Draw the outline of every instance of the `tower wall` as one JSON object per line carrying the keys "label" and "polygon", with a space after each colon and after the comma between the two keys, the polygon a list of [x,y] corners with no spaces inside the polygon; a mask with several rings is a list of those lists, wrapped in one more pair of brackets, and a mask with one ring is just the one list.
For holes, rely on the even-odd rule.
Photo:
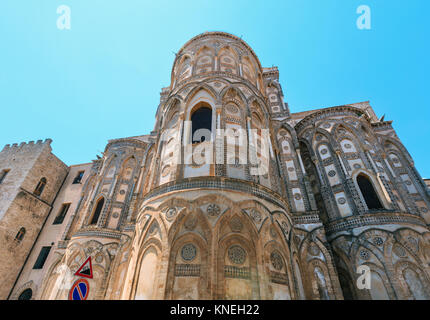
{"label": "tower wall", "polygon": [[[1,211],[0,230],[0,254],[2,262],[0,266],[0,280],[3,285],[0,291],[0,299],[7,298],[28,255],[52,207],[53,202],[68,172],[67,166],[51,153],[50,140],[26,143],[5,147],[0,154],[0,168],[10,170],[0,186],[1,199],[0,204]],[[46,185],[40,196],[34,194],[37,185],[42,178],[46,179]],[[20,230],[25,232],[21,241],[17,236]]]}

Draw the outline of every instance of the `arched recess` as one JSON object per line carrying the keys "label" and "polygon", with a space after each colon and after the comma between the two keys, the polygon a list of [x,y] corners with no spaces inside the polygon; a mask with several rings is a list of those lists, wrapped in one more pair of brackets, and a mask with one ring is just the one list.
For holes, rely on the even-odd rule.
{"label": "arched recess", "polygon": [[190,77],[192,75],[192,71],[193,67],[192,68],[193,63],[191,57],[188,55],[184,55],[181,59],[181,60],[176,70],[175,79],[173,80],[177,81],[174,83],[178,83],[185,79]]}
{"label": "arched recess", "polygon": [[150,245],[144,249],[141,255],[136,269],[135,280],[135,287],[133,296],[134,300],[148,300],[155,299],[157,292],[157,274],[159,258],[160,252],[158,247],[154,245]]}
{"label": "arched recess", "polygon": [[33,193],[35,195],[40,197],[42,194],[43,190],[44,190],[47,183],[47,179],[44,177],[42,177],[38,183]]}
{"label": "arched recess", "polygon": [[[212,124],[212,109],[209,104],[203,103],[195,105],[192,111],[190,116],[191,124],[191,131],[192,143],[198,143],[211,140]],[[203,132],[207,130],[207,133]]]}
{"label": "arched recess", "polygon": [[28,288],[24,290],[19,294],[18,299],[19,300],[31,300],[33,296],[33,293],[32,289]]}
{"label": "arched recess", "polygon": [[243,57],[242,60],[242,76],[249,81],[254,85],[257,87],[257,78],[256,69],[253,63],[249,57]]}
{"label": "arched recess", "polygon": [[165,297],[166,299],[183,300],[199,300],[211,298],[210,289],[211,285],[209,273],[210,250],[206,241],[196,233],[188,232],[174,241],[170,252],[168,272]]}
{"label": "arched recess", "polygon": [[385,286],[384,281],[380,274],[378,272],[372,271],[371,272],[371,289],[369,290],[370,296],[372,300],[390,300],[387,290]]}
{"label": "arched recess", "polygon": [[56,255],[56,260],[52,263],[42,284],[42,293],[40,297],[41,300],[55,300],[58,293],[58,288],[60,288],[60,284],[62,280],[66,275],[65,270],[65,264],[62,268],[62,256]]}
{"label": "arched recess", "polygon": [[272,241],[266,244],[264,251],[265,271],[267,273],[268,281],[268,295],[267,299],[272,300],[291,300],[292,296],[291,290],[295,287],[290,283],[291,267],[287,262],[288,253],[284,253],[284,249],[279,243]]}
{"label": "arched recess", "polygon": [[229,47],[223,47],[218,53],[218,67],[220,71],[234,74],[238,74],[239,73],[238,62],[238,57],[235,51]]}
{"label": "arched recess", "polygon": [[386,209],[384,205],[386,201],[383,201],[384,197],[381,197],[382,190],[380,186],[375,184],[372,178],[368,174],[364,173],[361,169],[360,171],[356,172],[354,181],[355,181],[358,190],[361,195],[364,202],[369,210],[381,210]]}
{"label": "arched recess", "polygon": [[219,244],[219,248],[217,258],[217,273],[218,277],[217,282],[217,299],[236,300],[256,300],[260,299],[259,284],[257,266],[257,258],[255,248],[251,241],[239,234],[232,234],[223,239]]}
{"label": "arched recess", "polygon": [[296,293],[298,300],[306,300],[306,296],[304,288],[302,274],[298,258],[294,253],[293,255],[293,260],[292,258],[293,263],[294,277],[295,281]]}
{"label": "arched recess", "polygon": [[92,225],[97,225],[98,222],[102,211],[104,207],[105,199],[102,195],[98,200],[97,200],[92,213],[89,220],[89,224]]}
{"label": "arched recess", "polygon": [[419,276],[415,271],[410,268],[406,268],[403,272],[403,277],[406,283],[411,294],[415,299],[416,300],[429,300],[429,296],[425,289],[424,285],[421,281]]}
{"label": "arched recess", "polygon": [[152,177],[153,175],[155,170],[151,170],[152,167],[153,169],[154,162],[153,164],[155,149],[154,145],[151,145],[148,150],[147,148],[146,154],[147,154],[142,170],[144,170],[143,174],[142,175],[141,186],[141,190],[139,190],[140,195],[144,195],[149,191],[151,184]]}
{"label": "arched recess", "polygon": [[325,224],[329,220],[327,208],[325,203],[324,198],[321,192],[322,186],[318,172],[316,167],[312,159],[312,151],[309,147],[307,143],[300,139],[299,143],[301,156],[306,173],[306,175],[309,180],[310,185],[313,193],[318,210],[320,214],[321,219]]}
{"label": "arched recess", "polygon": [[214,70],[214,50],[206,46],[201,47],[197,53],[196,52],[195,62],[193,66],[192,73],[196,75],[202,74],[210,72]]}
{"label": "arched recess", "polygon": [[430,300],[430,283],[427,276],[425,272],[414,263],[407,261],[403,260],[398,262],[395,266],[396,274],[400,283],[401,288],[404,299],[423,300]]}

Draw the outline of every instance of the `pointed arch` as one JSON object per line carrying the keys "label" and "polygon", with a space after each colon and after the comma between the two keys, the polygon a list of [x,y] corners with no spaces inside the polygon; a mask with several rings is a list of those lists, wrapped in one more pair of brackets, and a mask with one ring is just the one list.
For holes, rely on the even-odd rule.
{"label": "pointed arch", "polygon": [[104,207],[105,202],[105,198],[102,196],[98,198],[94,207],[94,210],[89,221],[90,221],[89,224],[92,225],[96,225],[98,222],[102,211]]}

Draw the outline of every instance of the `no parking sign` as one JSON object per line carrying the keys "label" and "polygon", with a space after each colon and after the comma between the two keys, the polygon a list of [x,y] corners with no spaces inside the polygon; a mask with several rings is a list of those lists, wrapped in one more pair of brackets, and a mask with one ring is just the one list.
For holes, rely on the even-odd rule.
{"label": "no parking sign", "polygon": [[89,292],[89,284],[87,280],[85,279],[78,279],[73,285],[69,293],[69,300],[86,300],[88,296]]}
{"label": "no parking sign", "polygon": [[[86,300],[88,297],[90,288],[87,279],[79,279],[74,283],[69,292],[69,300]],[[87,259],[76,272],[75,275],[78,276],[92,279],[93,277],[91,258],[91,256],[87,258]]]}

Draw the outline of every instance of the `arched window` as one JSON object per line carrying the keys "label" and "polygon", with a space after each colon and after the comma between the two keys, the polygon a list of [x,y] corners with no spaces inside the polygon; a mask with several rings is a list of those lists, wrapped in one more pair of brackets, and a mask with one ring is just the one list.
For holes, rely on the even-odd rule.
{"label": "arched window", "polygon": [[370,180],[365,176],[361,174],[357,176],[357,183],[369,210],[376,209],[383,209],[383,207],[375,190]]}
{"label": "arched window", "polygon": [[32,290],[28,288],[29,289],[26,289],[19,295],[18,300],[30,300],[32,297]]}
{"label": "arched window", "polygon": [[24,227],[21,227],[17,234],[16,235],[15,240],[18,241],[22,241],[25,235],[26,231]]}
{"label": "arched window", "polygon": [[47,182],[46,178],[43,177],[39,182],[36,187],[34,191],[34,193],[36,196],[40,196],[42,193],[45,187]]}
{"label": "arched window", "polygon": [[205,141],[207,139],[209,140],[210,136],[208,137],[206,133],[202,131],[196,132],[201,129],[205,129],[211,131],[212,119],[212,111],[209,107],[203,106],[198,109],[192,113],[191,117],[192,127],[192,143],[197,143]]}
{"label": "arched window", "polygon": [[104,198],[102,197],[97,201],[96,208],[94,211],[90,224],[92,225],[97,223],[101,212],[104,204]]}

